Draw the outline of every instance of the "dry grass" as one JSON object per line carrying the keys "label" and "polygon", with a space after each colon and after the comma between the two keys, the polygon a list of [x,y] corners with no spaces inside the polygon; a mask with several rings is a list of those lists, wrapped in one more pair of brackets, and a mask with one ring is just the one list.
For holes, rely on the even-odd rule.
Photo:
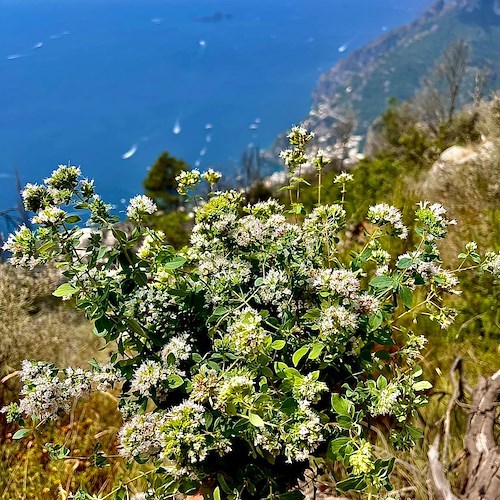
{"label": "dry grass", "polygon": [[8,264],[0,264],[0,336],[2,340],[0,347],[0,377],[18,369],[23,359],[29,359],[49,361],[61,366],[80,366],[86,364],[86,360],[98,354],[98,344],[91,330],[91,326],[80,313],[74,310],[71,306],[50,295],[61,280],[61,274],[54,268],[44,267],[31,271],[17,269]]}
{"label": "dry grass", "polygon": [[[12,441],[11,437],[14,430],[12,426],[1,426],[0,445],[0,498],[7,500],[31,500],[67,499],[70,493],[76,493],[80,487],[93,494],[106,494],[113,490],[122,478],[127,478],[129,473],[123,460],[117,457],[116,434],[121,424],[121,418],[116,408],[116,403],[106,395],[98,394],[92,398],[77,404],[71,415],[66,416],[56,423],[45,425],[31,434],[29,438],[19,441]],[[71,456],[80,458],[55,461],[50,459],[44,445],[48,442],[63,445],[71,449]],[[95,467],[83,458],[91,455],[96,442],[100,443],[102,452],[115,457],[109,459],[109,464],[102,468]]]}

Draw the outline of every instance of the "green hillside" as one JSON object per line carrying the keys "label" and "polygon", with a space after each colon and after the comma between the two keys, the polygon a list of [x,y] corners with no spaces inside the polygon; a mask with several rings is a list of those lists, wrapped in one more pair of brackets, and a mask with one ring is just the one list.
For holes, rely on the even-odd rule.
{"label": "green hillside", "polygon": [[378,38],[342,60],[329,70],[321,75],[313,95],[313,106],[303,125],[313,130],[324,144],[335,144],[336,138],[331,123],[342,117],[348,109],[354,110],[357,116],[357,133],[364,134],[372,122],[382,113],[391,97],[395,97],[399,100],[405,100],[413,96],[430,70],[436,63],[448,45],[459,39],[464,39],[469,47],[468,65],[460,105],[472,96],[476,76],[487,69],[488,75],[485,92],[497,89],[500,72],[500,10],[493,0],[465,1],[452,4],[438,1],[418,19]]}

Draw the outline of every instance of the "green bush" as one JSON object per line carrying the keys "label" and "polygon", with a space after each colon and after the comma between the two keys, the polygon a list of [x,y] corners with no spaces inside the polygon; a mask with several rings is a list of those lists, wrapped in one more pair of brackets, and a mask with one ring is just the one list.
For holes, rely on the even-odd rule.
{"label": "green bush", "polygon": [[[333,180],[340,189],[340,201],[306,211],[300,200],[304,183],[300,172],[307,160],[304,148],[311,137],[303,128],[294,128],[289,137],[292,148],[281,153],[289,172],[289,208],[271,200],[242,208],[242,196],[232,191],[212,194],[216,173],[183,172],[177,177],[180,193],[191,194],[202,178],[209,182],[211,191],[204,205],[195,194],[195,223],[189,247],[178,253],[165,242],[163,235],[145,226],[145,219],[157,210],[153,202],[143,195],[132,199],[126,214],[138,224],[129,236],[114,226],[115,220],[75,167],[61,167],[41,186],[28,186],[23,194],[27,209],[37,212],[35,220],[41,227],[34,232],[22,226],[6,245],[20,265],[57,260],[70,280],[56,289],[55,296],[72,299],[94,324],[94,332],[115,347],[109,364],[94,363],[91,371],[58,368],[53,364],[24,362],[21,375],[24,383],[21,401],[3,409],[9,419],[23,425],[16,437],[29,438],[40,423],[71,409],[72,399],[112,387],[120,388],[119,405],[125,422],[120,432],[120,454],[132,461],[152,463],[149,485],[158,496],[201,491],[208,497],[249,498],[299,494],[295,482],[311,464],[334,475],[336,489],[375,492],[389,489],[394,457],[379,453],[372,443],[374,429],[400,449],[410,449],[421,435],[412,418],[425,403],[430,383],[421,379],[422,370],[417,363],[426,341],[420,321],[427,316],[444,328],[451,324],[457,313],[442,301],[456,292],[457,275],[464,267],[499,273],[499,255],[491,254],[482,260],[473,243],[467,244],[456,270],[442,268],[437,242],[446,237],[449,221],[441,204],[419,203],[415,212],[415,245],[407,252],[392,258],[386,247],[392,239],[405,240],[409,234],[400,210],[383,202],[368,208],[362,246],[345,252],[347,215],[344,205],[350,174],[341,174]],[[73,225],[85,216],[95,229],[83,256],[73,251],[81,230]],[[111,247],[101,246],[101,230],[111,230],[117,242]],[[326,162],[320,152],[313,161],[321,176]],[[320,202],[322,182],[316,190]]]}

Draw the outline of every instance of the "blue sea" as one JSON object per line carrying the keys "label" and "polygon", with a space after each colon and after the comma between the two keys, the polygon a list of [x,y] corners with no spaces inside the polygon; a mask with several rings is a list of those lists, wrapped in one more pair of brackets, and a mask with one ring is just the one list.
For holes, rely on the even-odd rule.
{"label": "blue sea", "polygon": [[233,177],[238,170],[243,149],[251,143],[264,148],[270,146],[277,135],[305,116],[309,110],[312,92],[320,72],[368,41],[416,17],[430,4],[430,0],[0,0],[0,210],[16,203],[17,191],[13,171],[18,171],[22,182],[39,182],[61,163],[80,165],[84,174],[96,180],[97,189],[106,200],[123,207],[123,200],[141,192],[141,184],[148,168],[163,150],[202,168],[212,166]]}

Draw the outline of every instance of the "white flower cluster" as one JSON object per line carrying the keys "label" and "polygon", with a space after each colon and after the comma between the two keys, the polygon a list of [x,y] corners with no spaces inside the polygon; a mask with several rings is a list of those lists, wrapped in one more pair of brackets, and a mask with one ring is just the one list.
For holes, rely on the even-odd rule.
{"label": "white flower cluster", "polygon": [[380,300],[366,292],[362,292],[362,293],[354,295],[350,297],[350,301],[355,312],[359,314],[367,314],[371,315],[376,313],[380,309],[381,305]]}
{"label": "white flower cluster", "polygon": [[371,411],[372,416],[384,415],[389,415],[394,414],[395,409],[398,399],[401,395],[401,391],[397,385],[391,382],[385,388],[381,389],[376,398],[376,400],[372,406]]}
{"label": "white flower cluster", "polygon": [[296,421],[286,429],[286,433],[282,433],[280,437],[284,443],[284,453],[288,463],[306,461],[309,457],[324,440],[323,433],[324,427],[320,420],[318,415],[311,409],[306,408],[298,411],[294,415]]}
{"label": "white flower cluster", "polygon": [[192,391],[190,395],[191,400],[200,403],[205,403],[213,399],[216,395],[220,387],[220,380],[216,371],[202,364],[200,371],[193,376],[191,380],[192,387]]}
{"label": "white flower cluster", "polygon": [[120,454],[128,458],[135,458],[143,455],[149,457],[159,456],[164,446],[164,433],[162,429],[168,417],[165,412],[152,412],[136,415],[123,425],[119,433],[120,450]]}
{"label": "white flower cluster", "polygon": [[170,365],[150,360],[145,360],[135,371],[131,383],[131,392],[137,392],[143,396],[152,396],[154,393],[159,394],[163,394],[167,390],[165,384],[169,376],[175,374],[181,376],[185,374],[178,370],[176,364]]}
{"label": "white flower cluster", "polygon": [[371,251],[370,257],[370,261],[371,259],[379,265],[386,265],[390,262],[391,258],[391,255],[385,250],[381,248],[376,248]]}
{"label": "white flower cluster", "polygon": [[264,304],[272,304],[279,307],[284,307],[290,299],[292,295],[292,291],[289,287],[289,278],[285,271],[275,268],[271,268],[262,279],[262,283],[259,288],[258,291],[259,296]]}
{"label": "white flower cluster", "polygon": [[341,173],[337,175],[334,179],[334,183],[338,184],[342,184],[344,185],[349,182],[353,181],[354,178],[353,175],[346,172],[341,172]]}
{"label": "white flower cluster", "polygon": [[154,258],[162,248],[164,244],[165,240],[165,233],[162,231],[150,231],[146,236],[138,252],[139,257],[144,260],[154,259]]}
{"label": "white flower cluster", "polygon": [[81,171],[78,167],[67,165],[59,165],[57,169],[52,172],[51,177],[44,180],[45,184],[57,190],[70,190],[75,188],[78,184],[78,179],[81,175]]}
{"label": "white flower cluster", "polygon": [[175,179],[178,184],[177,189],[180,195],[186,195],[188,191],[194,189],[199,183],[201,178],[199,170],[195,169],[189,171],[182,171]]}
{"label": "white flower cluster", "polygon": [[247,262],[236,257],[231,259],[221,255],[216,255],[207,252],[200,255],[200,260],[198,270],[201,276],[207,279],[207,284],[210,292],[207,296],[207,300],[215,304],[217,304],[225,299],[229,288],[235,285],[242,285],[246,283],[250,280],[252,274],[251,269],[251,265]]}
{"label": "white flower cluster", "polygon": [[428,341],[424,336],[411,333],[409,335],[406,343],[401,351],[402,356],[404,356],[408,365],[413,365],[415,361],[420,355],[425,346]]}
{"label": "white flower cluster", "polygon": [[36,216],[32,218],[32,222],[39,225],[46,226],[54,225],[64,221],[67,215],[65,211],[56,206],[49,206],[41,210],[40,210]]}
{"label": "white flower cluster", "polygon": [[[87,395],[91,392],[94,379],[92,373],[79,369],[68,368],[64,370],[57,369],[54,365],[42,362],[34,362],[25,360],[22,364],[21,379],[24,385],[21,391],[22,398],[17,409],[18,414],[41,421],[56,419],[59,414],[69,411],[73,400]],[[2,411],[6,411],[7,406]]]}
{"label": "white flower cluster", "polygon": [[368,220],[374,224],[380,226],[384,226],[388,225],[392,226],[395,234],[402,239],[406,239],[408,235],[408,230],[402,221],[402,213],[395,207],[384,203],[371,206],[369,209],[367,215]]}
{"label": "white flower cluster", "polygon": [[488,272],[497,277],[500,277],[500,252],[487,252],[481,267],[484,271]]}
{"label": "white flower cluster", "polygon": [[145,216],[154,214],[158,210],[157,206],[152,199],[144,195],[139,195],[135,197],[130,199],[127,209],[126,213],[128,218],[137,221],[141,221]]}
{"label": "white flower cluster", "polygon": [[[44,185],[31,184],[27,184],[25,188],[21,193],[26,211],[38,213],[47,209],[52,209],[64,203],[68,203],[73,195],[78,184],[78,179],[81,173],[79,168],[72,166],[60,165],[58,169],[54,170],[50,178],[44,179]],[[41,219],[36,221],[37,224],[51,224],[56,218],[56,212],[50,211],[41,214]]]}
{"label": "white flower cluster", "polygon": [[303,220],[302,229],[306,236],[310,236],[312,238],[319,238],[322,243],[326,236],[331,239],[345,224],[346,212],[342,206],[338,204],[334,204],[332,205],[322,205],[313,209],[313,211]]}
{"label": "white flower cluster", "polygon": [[309,285],[314,289],[321,291],[330,292],[341,297],[350,297],[357,296],[360,289],[360,282],[355,273],[346,269],[331,269],[313,269],[308,280]]}
{"label": "white flower cluster", "polygon": [[445,307],[439,309],[435,313],[430,315],[431,320],[435,321],[439,324],[442,329],[448,329],[453,323],[458,315],[458,311],[454,309]]}
{"label": "white flower cluster", "polygon": [[97,390],[102,391],[107,391],[111,389],[114,385],[121,382],[122,378],[118,371],[113,364],[109,363],[98,365],[92,373],[92,378],[96,386]]}
{"label": "white flower cluster", "polygon": [[313,163],[315,166],[318,172],[322,172],[321,171],[331,160],[326,151],[320,148],[317,151],[313,158]]}
{"label": "white flower cluster", "polygon": [[251,245],[260,244],[268,237],[268,227],[264,222],[252,215],[249,215],[238,220],[237,224],[232,233],[232,237],[238,246],[243,247],[247,247]]}
{"label": "white flower cluster", "polygon": [[211,168],[210,168],[200,176],[205,180],[205,181],[209,183],[210,186],[213,190],[213,188],[217,182],[221,179],[222,175],[219,171],[215,171]]}
{"label": "white flower cluster", "polygon": [[353,453],[349,457],[349,465],[352,467],[353,473],[356,476],[367,474],[369,472],[375,467],[375,461],[373,453],[373,449],[370,443],[363,439],[361,439],[359,445]]}
{"label": "white flower cluster", "polygon": [[213,408],[223,410],[224,412],[229,402],[236,406],[249,403],[251,403],[252,397],[255,391],[253,379],[246,374],[227,373],[224,378],[221,385],[219,387],[216,395],[216,399],[213,404]]}
{"label": "white flower cluster", "polygon": [[327,339],[334,343],[338,340],[338,335],[344,331],[352,332],[356,329],[358,322],[358,316],[341,305],[334,305],[327,308],[321,312],[320,321],[320,333],[322,338]]}
{"label": "white flower cluster", "polygon": [[[398,257],[397,266],[407,269],[407,272],[417,274],[426,283],[430,283],[434,287],[452,293],[457,293],[454,289],[459,283],[458,279],[451,271],[444,269],[433,261],[426,261],[422,259],[426,258],[422,252],[408,252]],[[411,283],[409,283],[410,288],[415,286]]]}
{"label": "white flower cluster", "polygon": [[216,342],[215,345],[222,347],[237,355],[244,356],[253,356],[257,355],[263,351],[263,345],[266,338],[266,331],[261,327],[262,318],[258,312],[251,308],[246,308],[237,314],[233,322],[231,322],[227,328],[227,333],[224,334],[220,342]]}
{"label": "white flower cluster", "polygon": [[26,267],[32,269],[39,264],[40,260],[39,258],[35,257],[36,245],[36,241],[34,233],[25,225],[21,225],[18,230],[8,236],[7,240],[2,247],[4,251],[13,253],[9,261],[16,266]]}
{"label": "white flower cluster", "polygon": [[416,221],[421,223],[425,229],[425,240],[431,242],[437,239],[443,238],[446,234],[448,226],[457,224],[455,220],[449,220],[445,218],[446,210],[441,204],[437,203],[431,204],[427,201],[418,202],[418,207],[415,213],[416,217]]}
{"label": "white flower cluster", "polygon": [[290,139],[290,143],[293,145],[305,145],[308,141],[314,137],[314,133],[308,131],[305,127],[301,126],[293,126],[289,134],[287,134],[287,138]]}
{"label": "white flower cluster", "polygon": [[130,298],[127,305],[127,314],[129,317],[138,318],[142,327],[148,331],[156,334],[160,334],[171,329],[177,324],[179,315],[179,308],[169,293],[159,287],[148,285],[138,289]]}
{"label": "white flower cluster", "polygon": [[292,394],[294,398],[302,408],[306,408],[313,404],[318,402],[322,393],[328,390],[326,383],[317,380],[319,372],[311,372],[304,376],[300,377],[295,377],[293,381]]}
{"label": "white flower cluster", "polygon": [[192,349],[192,347],[189,342],[189,337],[188,333],[183,335],[179,335],[171,338],[167,344],[164,347],[161,354],[163,361],[168,362],[168,358],[171,354],[177,361],[185,361],[189,359]]}

